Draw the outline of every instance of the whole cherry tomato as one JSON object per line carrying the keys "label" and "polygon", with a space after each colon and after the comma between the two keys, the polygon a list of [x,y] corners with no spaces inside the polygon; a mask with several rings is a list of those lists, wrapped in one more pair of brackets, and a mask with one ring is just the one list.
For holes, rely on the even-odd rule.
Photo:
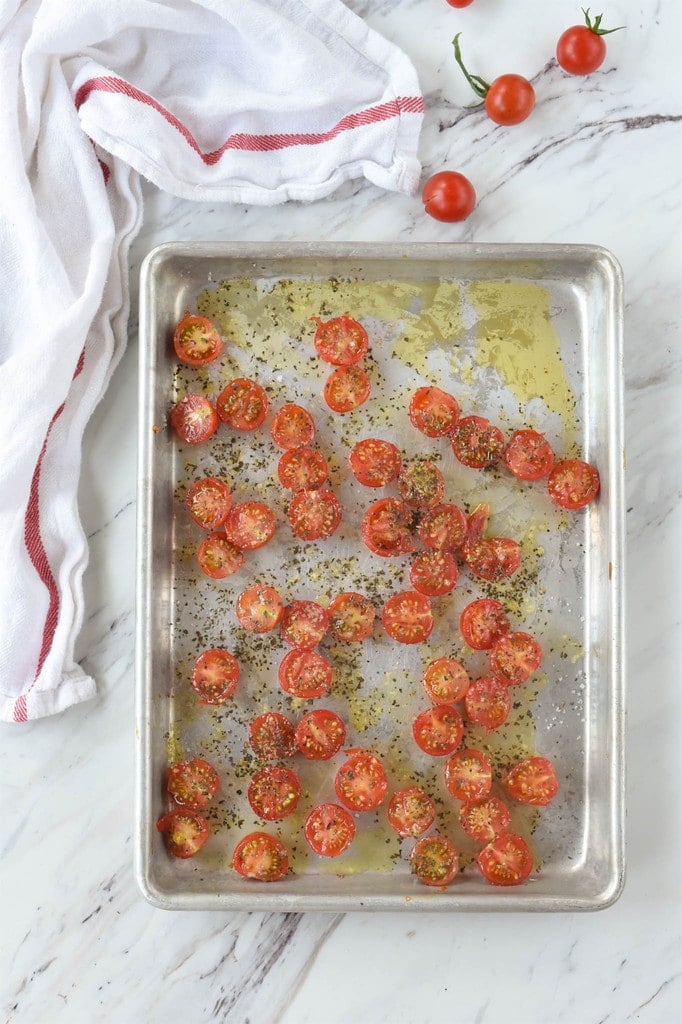
{"label": "whole cherry tomato", "polygon": [[456,60],[464,75],[474,91],[484,102],[487,115],[497,124],[508,126],[518,124],[528,118],[535,106],[535,93],[532,84],[520,75],[506,74],[497,78],[490,84],[479,76],[470,74],[463,63],[458,34],[453,41]]}
{"label": "whole cherry tomato", "polygon": [[589,8],[583,11],[585,18],[585,25],[574,25],[567,29],[560,37],[557,44],[556,53],[558,62],[565,71],[574,75],[586,75],[598,69],[604,61],[606,54],[606,45],[602,37],[607,34],[621,30],[623,26],[610,30],[601,29],[602,14],[598,15],[593,21],[590,17]]}
{"label": "whole cherry tomato", "polygon": [[455,8],[464,8],[470,5],[474,0],[446,0],[447,3]]}
{"label": "whole cherry tomato", "polygon": [[465,176],[458,172],[448,171],[442,171],[435,174],[428,179],[423,188],[422,197],[426,212],[435,219],[444,222],[456,222],[464,220],[472,213],[476,203],[476,194],[472,184]]}

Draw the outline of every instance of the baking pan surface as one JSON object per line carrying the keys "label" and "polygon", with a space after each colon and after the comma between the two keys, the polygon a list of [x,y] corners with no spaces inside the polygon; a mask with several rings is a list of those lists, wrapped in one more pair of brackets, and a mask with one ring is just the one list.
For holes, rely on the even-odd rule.
{"label": "baking pan surface", "polygon": [[[603,248],[584,246],[233,244],[170,243],[153,250],[143,265],[141,286],[137,682],[138,742],[137,875],[145,896],[161,907],[298,910],[400,909],[555,910],[600,909],[616,899],[623,885],[623,578],[621,368],[622,284],[617,262]],[[393,643],[377,622],[373,638],[364,644],[322,643],[336,674],[329,696],[315,701],[294,701],[277,685],[277,666],[284,652],[277,634],[255,638],[240,628],[234,613],[236,595],[254,580],[276,586],[287,600],[312,599],[325,605],[342,590],[365,592],[378,609],[395,590],[410,589],[408,559],[377,558],[359,541],[359,522],[369,503],[396,490],[361,489],[348,468],[349,447],[370,435],[395,441],[407,456],[434,459],[445,474],[447,498],[470,510],[481,501],[491,505],[491,532],[517,538],[522,545],[522,568],[509,582],[486,585],[463,569],[453,594],[434,602],[436,625],[427,645]],[[428,704],[420,683],[425,661],[446,654],[462,659],[473,678],[486,672],[487,655],[469,650],[458,631],[459,613],[470,600],[484,595],[499,597],[515,627],[537,635],[546,654],[540,671],[515,691],[509,722],[488,736],[468,725],[464,743],[486,749],[498,776],[517,760],[538,751],[555,762],[561,792],[546,810],[514,806],[511,826],[531,842],[536,867],[527,884],[507,890],[483,881],[474,862],[477,847],[459,828],[456,802],[443,786],[443,759],[420,754],[411,737],[411,722]],[[349,746],[371,747],[384,758],[390,792],[415,781],[436,799],[439,831],[454,839],[464,868],[448,889],[428,889],[414,880],[407,858],[412,841],[402,840],[387,826],[385,810],[359,816],[356,841],[340,859],[317,858],[302,837],[302,822],[316,803],[334,800],[333,777],[343,754],[328,762],[298,763],[304,793],[295,815],[264,828],[282,838],[291,852],[292,873],[276,884],[246,882],[229,867],[238,838],[263,826],[250,809],[245,792],[257,764],[247,742],[248,723],[263,710],[281,710],[295,720],[313,707],[329,707],[345,718]],[[267,388],[272,410],[291,400],[311,410],[317,427],[315,445],[329,458],[331,487],[343,505],[343,524],[329,540],[306,545],[292,536],[285,514],[290,497],[276,480],[277,451],[266,425],[254,435],[238,435],[223,425],[205,446],[182,446],[168,428],[168,411],[180,394],[202,390],[212,399],[233,376],[253,377]],[[563,512],[550,503],[544,483],[524,484],[502,470],[476,471],[458,464],[445,440],[426,438],[412,427],[405,411],[413,390],[430,382],[455,395],[464,414],[486,415],[507,434],[526,425],[545,433],[559,457],[583,457],[599,467],[602,485],[598,501],[577,514]],[[188,483],[206,474],[225,477],[236,501],[265,500],[277,513],[276,537],[227,580],[213,581],[202,575],[195,558],[201,532],[188,518],[183,499]],[[168,857],[154,822],[165,811],[164,780],[169,760],[205,756],[221,773],[221,790],[208,812],[212,837],[198,856],[185,862]],[[369,403],[348,415],[331,414],[321,395],[330,368],[314,354],[312,315],[327,319],[345,313],[358,318],[369,332],[371,351],[364,364],[373,384]],[[243,672],[234,700],[224,707],[200,707],[188,679],[200,650],[225,646],[238,656]],[[208,368],[179,367],[171,343],[173,328],[186,308],[213,317],[226,339],[225,354]]]}

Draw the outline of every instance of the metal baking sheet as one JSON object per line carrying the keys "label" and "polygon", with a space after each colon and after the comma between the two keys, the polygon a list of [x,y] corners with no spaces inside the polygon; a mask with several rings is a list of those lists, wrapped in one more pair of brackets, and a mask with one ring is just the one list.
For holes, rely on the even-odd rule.
{"label": "metal baking sheet", "polygon": [[[162,908],[309,910],[389,909],[546,911],[605,908],[618,897],[624,881],[623,580],[622,282],[618,263],[606,250],[592,246],[237,244],[170,243],[155,249],[144,262],[141,285],[137,681],[137,877],[145,897]],[[275,678],[281,650],[275,637],[252,649],[234,617],[234,598],[254,577],[280,587],[286,599],[313,598],[324,603],[343,589],[365,590],[379,604],[407,578],[400,560],[374,558],[358,544],[357,526],[364,506],[381,494],[355,486],[347,467],[348,444],[373,434],[396,439],[407,454],[438,458],[452,499],[468,507],[489,500],[492,530],[521,539],[524,564],[518,578],[495,590],[516,624],[539,636],[546,652],[542,668],[533,680],[514,690],[514,709],[505,728],[487,739],[470,728],[468,742],[486,747],[498,769],[535,750],[554,759],[561,793],[543,813],[515,807],[513,825],[530,840],[537,867],[525,885],[505,890],[487,885],[472,862],[477,848],[459,831],[454,804],[442,785],[443,761],[415,751],[408,723],[426,704],[418,683],[424,661],[447,652],[462,657],[474,676],[484,671],[484,660],[464,646],[456,626],[462,606],[492,589],[463,574],[452,596],[442,600],[428,651],[391,643],[378,625],[372,642],[327,650],[338,674],[328,699],[296,703],[280,691]],[[415,778],[437,798],[440,827],[460,847],[464,869],[446,891],[421,886],[408,871],[409,841],[401,841],[386,827],[385,810],[358,817],[358,839],[343,857],[328,861],[310,854],[300,832],[308,808],[333,796],[334,763],[302,766],[304,797],[294,819],[267,826],[291,846],[293,873],[273,885],[243,880],[228,865],[238,838],[259,826],[244,796],[253,764],[246,741],[248,720],[265,709],[283,710],[295,718],[313,706],[330,706],[349,722],[349,745],[372,746],[385,757],[391,790]],[[278,457],[265,429],[257,451],[222,427],[214,444],[184,449],[167,429],[168,411],[178,393],[204,388],[209,395],[238,373],[256,377],[269,390],[273,408],[289,399],[309,406],[317,421],[319,446],[330,458],[333,488],[342,500],[345,522],[334,537],[301,553],[285,521],[286,497],[273,475]],[[599,467],[602,485],[598,501],[572,517],[551,506],[543,486],[523,484],[498,471],[479,473],[456,464],[444,441],[426,439],[412,428],[404,412],[411,390],[431,381],[456,394],[463,411],[487,415],[507,432],[529,424],[545,432],[559,454],[581,454]],[[200,573],[194,555],[200,531],[189,523],[181,500],[188,481],[209,472],[225,475],[239,499],[264,497],[278,512],[277,536],[230,579],[212,582]],[[170,859],[153,825],[165,808],[164,781],[168,761],[181,756],[205,756],[220,770],[222,788],[209,813],[212,835],[205,849],[190,862]],[[364,321],[372,342],[370,404],[344,418],[330,414],[320,397],[327,369],[314,356],[309,316],[345,313]],[[242,660],[242,679],[232,706],[199,709],[188,681],[193,658],[210,645],[233,648]],[[178,367],[171,345],[172,329],[185,308],[216,316],[228,341],[221,361],[201,371]]]}

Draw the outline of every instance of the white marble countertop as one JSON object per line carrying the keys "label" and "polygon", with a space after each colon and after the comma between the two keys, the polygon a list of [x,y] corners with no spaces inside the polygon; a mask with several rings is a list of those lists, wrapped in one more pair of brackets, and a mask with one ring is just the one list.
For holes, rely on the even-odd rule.
{"label": "white marble countertop", "polygon": [[[682,730],[680,667],[682,433],[679,233],[680,185],[679,5],[658,0],[610,3],[604,18],[628,29],[608,38],[609,55],[601,71],[584,80],[566,77],[551,59],[556,38],[580,13],[578,5],[476,0],[469,10],[455,11],[442,0],[352,0],[350,6],[409,53],[418,70],[427,108],[421,144],[425,175],[446,167],[463,170],[478,188],[478,209],[464,225],[441,225],[423,215],[420,201],[354,182],[320,204],[262,209],[197,205],[147,190],[144,227],[130,259],[134,303],[141,259],[156,242],[175,239],[589,242],[608,246],[623,264],[626,282],[626,375],[628,575],[628,877],[624,894],[612,908],[594,915],[377,915],[166,913],[146,904],[135,887],[132,866],[133,780],[133,658],[137,346],[135,311],[131,317],[129,349],[87,431],[80,506],[92,545],[79,656],[100,687],[97,698],[51,720],[2,729],[2,1020],[30,1024],[228,1020],[237,1024],[503,1024],[670,1024],[682,1015],[682,895],[680,881]],[[539,103],[528,124],[505,131],[464,106],[470,97],[452,58],[450,39],[461,28],[469,61],[481,74],[514,71],[534,77]]]}

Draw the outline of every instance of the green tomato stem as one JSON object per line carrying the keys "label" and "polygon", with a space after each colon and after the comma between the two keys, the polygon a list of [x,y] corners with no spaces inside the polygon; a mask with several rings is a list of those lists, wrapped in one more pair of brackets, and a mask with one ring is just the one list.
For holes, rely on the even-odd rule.
{"label": "green tomato stem", "polygon": [[460,33],[458,33],[452,41],[454,49],[455,59],[466,79],[477,96],[484,100],[490,88],[489,84],[479,76],[470,74],[463,62],[459,41]]}
{"label": "green tomato stem", "polygon": [[582,9],[585,17],[585,22],[588,28],[596,35],[601,36],[625,29],[625,26],[620,26],[610,30],[601,29],[601,23],[603,14],[596,16],[593,22],[590,17],[589,8],[585,9]]}

